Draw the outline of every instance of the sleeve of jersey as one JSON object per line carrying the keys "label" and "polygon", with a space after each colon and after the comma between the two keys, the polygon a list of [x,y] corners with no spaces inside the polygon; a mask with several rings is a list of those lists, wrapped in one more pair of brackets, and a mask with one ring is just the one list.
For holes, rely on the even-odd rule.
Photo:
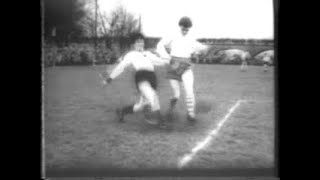
{"label": "sleeve of jersey", "polygon": [[168,38],[164,38],[162,39],[161,39],[157,45],[156,50],[156,51],[160,56],[162,58],[166,58],[166,59],[170,58],[170,56],[166,50],[166,48],[164,48],[170,44],[170,39]]}
{"label": "sleeve of jersey", "polygon": [[204,51],[208,50],[208,46],[201,43],[195,40],[193,44],[193,51],[196,53],[201,53],[199,52]]}
{"label": "sleeve of jersey", "polygon": [[119,63],[112,71],[109,77],[113,79],[120,75],[124,70],[127,67],[131,64],[131,61],[130,54],[127,54],[123,59],[123,60],[119,62]]}
{"label": "sleeve of jersey", "polygon": [[153,65],[158,66],[163,66],[170,63],[170,59],[168,58],[161,58],[158,56],[150,52],[147,52],[147,56],[151,61]]}

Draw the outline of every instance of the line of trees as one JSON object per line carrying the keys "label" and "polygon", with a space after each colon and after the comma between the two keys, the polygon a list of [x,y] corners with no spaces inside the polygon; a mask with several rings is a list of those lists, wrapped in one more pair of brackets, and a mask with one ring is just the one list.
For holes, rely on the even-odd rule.
{"label": "line of trees", "polygon": [[139,19],[127,10],[124,6],[120,5],[108,13],[101,10],[99,6],[98,0],[43,0],[44,8],[44,31],[45,45],[44,49],[45,59],[44,61],[46,66],[81,64],[88,64],[111,63],[115,62],[121,54],[123,54],[128,48],[128,38],[131,33],[141,31],[141,27]]}
{"label": "line of trees", "polygon": [[[139,30],[139,22],[138,18],[128,11],[124,6],[120,5],[110,12],[111,13],[103,12],[100,8],[98,3],[97,5],[97,33],[99,37],[104,36],[126,36],[131,33],[135,31]],[[85,31],[82,36],[90,37],[94,36],[95,29],[94,24],[96,19],[95,14],[95,9],[96,7],[95,0],[87,0],[86,3],[85,10],[88,14],[78,22]]]}
{"label": "line of trees", "polygon": [[67,40],[73,37],[81,36],[83,34],[83,30],[77,22],[88,14],[87,13],[84,8],[86,3],[76,0],[44,0],[44,29],[45,33],[44,34],[46,39],[53,37],[57,40]]}
{"label": "line of trees", "polygon": [[120,39],[129,35],[133,32],[140,31],[141,27],[139,22],[139,18],[130,13],[124,6],[120,5],[108,13],[101,10],[97,1],[98,0],[44,0],[45,41],[50,42],[64,42],[68,44],[69,41],[86,38],[90,39],[95,38],[95,34],[100,38],[109,39],[111,38]]}
{"label": "line of trees", "polygon": [[[101,10],[98,4],[98,0],[43,0],[44,8],[44,15],[45,59],[45,63],[54,65],[79,64],[112,63],[116,61],[118,57],[126,51],[130,47],[127,47],[128,41],[128,37],[132,32],[141,31],[140,17],[136,17],[123,6],[120,5],[108,13]],[[261,44],[268,45],[273,44],[273,40],[238,39],[210,39],[204,38],[198,40],[202,42],[214,44]],[[153,48],[160,39],[155,37],[150,37],[146,39],[146,48]]]}

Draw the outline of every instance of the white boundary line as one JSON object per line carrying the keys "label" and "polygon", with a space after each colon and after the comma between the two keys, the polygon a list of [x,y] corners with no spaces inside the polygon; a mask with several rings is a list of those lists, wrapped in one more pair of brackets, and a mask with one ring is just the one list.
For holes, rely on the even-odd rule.
{"label": "white boundary line", "polygon": [[179,160],[178,164],[178,168],[182,168],[190,162],[197,153],[199,151],[209,144],[213,137],[218,134],[218,132],[226,121],[234,111],[240,104],[242,102],[246,102],[243,100],[238,100],[229,110],[227,114],[225,116],[218,124],[216,128],[209,132],[208,136],[203,140],[197,143],[197,145],[192,149],[190,153],[186,154]]}

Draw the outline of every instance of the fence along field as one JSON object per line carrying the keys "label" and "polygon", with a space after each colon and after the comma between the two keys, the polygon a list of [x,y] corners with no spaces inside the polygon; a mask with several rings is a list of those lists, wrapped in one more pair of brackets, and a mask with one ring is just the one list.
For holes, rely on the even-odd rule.
{"label": "fence along field", "polygon": [[[49,43],[45,45],[44,50],[45,57],[44,62],[45,67],[51,66],[68,65],[81,65],[104,64],[112,64],[127,50],[119,48],[119,42],[115,43],[111,45],[106,45],[107,43],[102,40],[99,43],[95,51],[93,43],[87,42],[79,43],[81,42],[73,43],[69,43],[66,45],[58,47],[55,43]],[[218,57],[216,53],[222,50],[233,49],[237,49],[250,52],[251,58],[247,60],[249,65],[262,65],[264,60],[256,57],[259,53],[270,50],[274,50],[274,46],[272,41],[256,41],[250,40],[246,41],[226,40],[217,40],[213,41],[205,40],[199,40],[202,42],[213,47],[211,49],[209,55],[205,57],[201,56],[193,56],[192,60],[194,63],[213,64],[241,64],[241,60],[242,59],[238,58],[231,60],[224,61],[222,57]],[[159,40],[158,38],[147,38],[146,43],[146,49],[150,49],[154,48]]]}

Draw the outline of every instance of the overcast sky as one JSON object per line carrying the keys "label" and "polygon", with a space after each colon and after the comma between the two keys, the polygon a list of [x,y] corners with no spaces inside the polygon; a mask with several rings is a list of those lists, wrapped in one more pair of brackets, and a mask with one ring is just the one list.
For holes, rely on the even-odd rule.
{"label": "overcast sky", "polygon": [[179,30],[178,25],[179,18],[183,16],[189,16],[193,22],[193,27],[190,32],[198,38],[241,38],[270,39],[274,38],[273,0],[98,0],[99,4],[101,10],[107,13],[119,5],[125,6],[128,11],[134,14],[138,17],[141,15],[142,21],[142,28],[143,32],[146,36],[161,37],[169,33],[173,33]]}

